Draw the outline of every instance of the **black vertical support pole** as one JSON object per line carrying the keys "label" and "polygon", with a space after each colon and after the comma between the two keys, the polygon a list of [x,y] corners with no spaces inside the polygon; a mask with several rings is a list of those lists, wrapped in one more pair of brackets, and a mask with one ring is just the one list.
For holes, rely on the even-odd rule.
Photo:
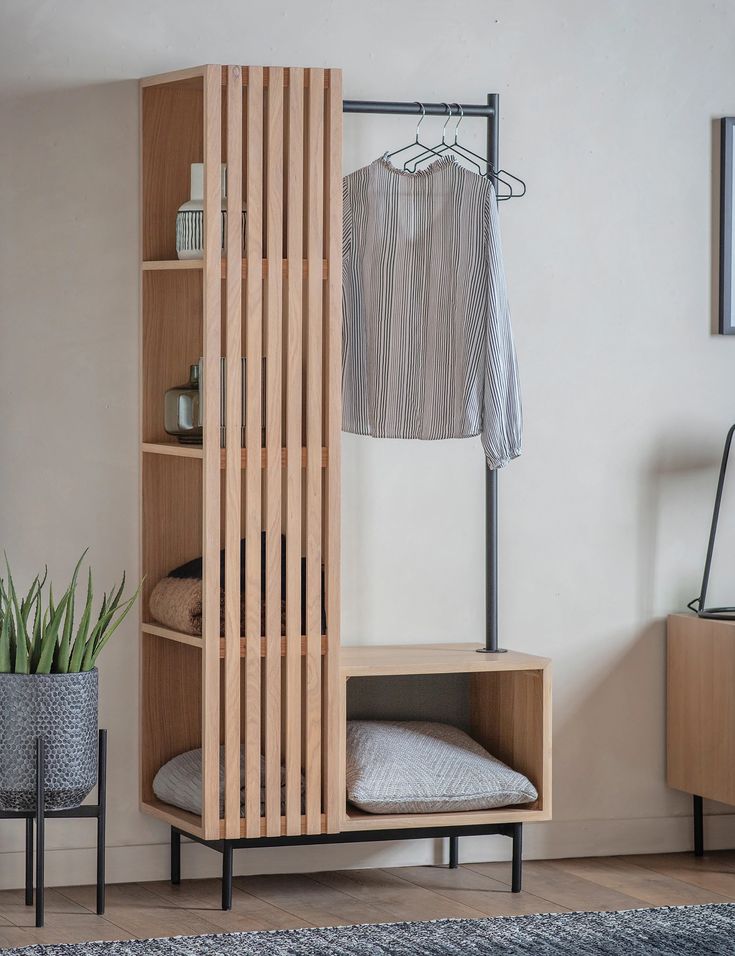
{"label": "black vertical support pole", "polygon": [[39,735],[36,739],[37,767],[36,800],[36,927],[43,927],[44,923],[44,860],[45,838],[45,754],[43,737]]}
{"label": "black vertical support pole", "polygon": [[99,916],[105,913],[105,869],[106,815],[106,784],[107,762],[107,732],[104,728],[99,730],[98,768],[97,846],[97,876],[96,899],[96,911]]}
{"label": "black vertical support pole", "polygon": [[[503,649],[499,648],[498,579],[498,479],[497,470],[488,468],[485,462],[485,518],[486,540],[486,615],[485,646],[479,650],[486,653],[501,653]],[[492,111],[487,120],[487,159],[497,171],[499,151],[499,94],[493,93],[487,95],[487,103]]]}
{"label": "black vertical support pole", "polygon": [[232,841],[224,839],[222,852],[223,856],[222,885],[222,910],[232,910],[233,863],[233,850]]}
{"label": "black vertical support pole", "polygon": [[694,841],[694,853],[695,857],[702,857],[704,854],[703,814],[703,797],[694,794],[693,799],[693,819]]}
{"label": "black vertical support pole", "polygon": [[449,868],[451,869],[458,868],[459,864],[459,836],[449,836]]}
{"label": "black vertical support pole", "polygon": [[170,880],[173,885],[179,885],[181,881],[181,832],[172,826],[171,831],[171,847],[170,870]]}
{"label": "black vertical support pole", "polygon": [[25,905],[29,906],[33,905],[33,854],[34,844],[33,825],[34,827],[33,817],[29,815],[26,819],[25,868]]}
{"label": "black vertical support pole", "polygon": [[513,823],[512,852],[512,878],[511,889],[512,893],[520,893],[522,888],[522,823]]}

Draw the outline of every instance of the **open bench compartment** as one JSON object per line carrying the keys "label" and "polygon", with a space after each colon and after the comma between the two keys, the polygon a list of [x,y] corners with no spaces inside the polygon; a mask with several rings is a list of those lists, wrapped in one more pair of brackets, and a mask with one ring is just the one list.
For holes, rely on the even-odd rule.
{"label": "open bench compartment", "polygon": [[491,810],[409,814],[373,814],[359,810],[345,800],[342,830],[363,830],[474,825],[540,821],[551,819],[551,723],[550,662],[543,658],[511,652],[498,655],[476,654],[476,645],[410,645],[343,648],[341,673],[343,679],[340,793],[346,794],[345,776],[346,756],[346,721],[352,719],[439,721],[460,727],[495,756],[530,779],[540,795],[535,803]]}

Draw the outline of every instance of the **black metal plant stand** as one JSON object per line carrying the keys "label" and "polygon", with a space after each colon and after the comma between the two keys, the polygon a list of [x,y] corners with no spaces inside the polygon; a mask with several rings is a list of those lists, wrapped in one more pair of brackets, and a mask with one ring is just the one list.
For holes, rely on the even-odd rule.
{"label": "black metal plant stand", "polygon": [[25,864],[25,904],[31,906],[34,902],[33,876],[34,836],[33,825],[36,821],[35,862],[36,885],[35,889],[36,927],[44,926],[44,875],[45,821],[51,819],[97,818],[97,864],[96,913],[102,915],[105,909],[105,847],[106,799],[107,730],[99,729],[97,803],[61,810],[45,810],[45,745],[43,737],[36,737],[36,809],[28,811],[0,811],[0,819],[26,819]]}

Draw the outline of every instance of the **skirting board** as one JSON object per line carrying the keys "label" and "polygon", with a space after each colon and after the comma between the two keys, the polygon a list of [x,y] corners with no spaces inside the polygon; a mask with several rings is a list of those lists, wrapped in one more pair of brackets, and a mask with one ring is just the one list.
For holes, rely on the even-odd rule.
{"label": "skirting board", "polygon": [[[525,860],[688,851],[692,849],[692,822],[689,816],[626,820],[555,821],[524,828],[524,856]],[[312,872],[340,869],[446,864],[446,840],[422,840],[385,843],[238,850],[235,854],[235,875]],[[108,883],[166,880],[169,876],[169,847],[167,843],[132,846],[107,846]],[[95,851],[93,847],[50,849],[46,857],[46,886],[93,884],[95,877]],[[467,837],[460,842],[461,862],[483,862],[509,859],[509,842],[501,837]],[[220,857],[200,845],[184,842],[182,849],[182,866],[185,879],[220,876]],[[705,837],[707,850],[735,848],[735,814],[721,813],[705,816]],[[23,887],[23,852],[0,852],[0,889],[14,889]]]}

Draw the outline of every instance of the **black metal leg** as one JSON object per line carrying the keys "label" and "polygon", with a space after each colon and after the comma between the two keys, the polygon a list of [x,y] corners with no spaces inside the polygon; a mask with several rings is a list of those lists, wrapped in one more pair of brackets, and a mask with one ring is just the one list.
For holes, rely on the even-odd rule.
{"label": "black metal leg", "polygon": [[693,818],[694,840],[694,853],[695,857],[702,857],[704,854],[703,814],[703,797],[695,795],[693,797]]}
{"label": "black metal leg", "polygon": [[225,840],[223,844],[222,901],[222,910],[231,910],[232,906],[233,857],[233,847],[231,841]]}
{"label": "black metal leg", "polygon": [[171,830],[171,849],[170,872],[170,880],[173,885],[179,885],[181,881],[181,832],[172,827]]}
{"label": "black metal leg", "polygon": [[36,927],[43,927],[44,923],[44,854],[45,832],[45,764],[44,739],[39,736],[36,743],[37,753],[36,821]]}
{"label": "black metal leg", "polygon": [[513,825],[513,835],[512,839],[513,843],[512,858],[512,882],[511,889],[513,893],[520,893],[522,888],[522,823],[517,823]]}
{"label": "black metal leg", "polygon": [[96,911],[99,916],[105,913],[105,876],[106,810],[106,781],[107,759],[107,731],[102,728],[99,732],[98,768],[98,805],[97,828],[97,876],[96,899]]}
{"label": "black metal leg", "polygon": [[459,867],[459,836],[449,836],[449,868],[452,869]]}
{"label": "black metal leg", "polygon": [[33,819],[30,815],[26,820],[25,867],[25,904],[29,906],[33,905],[33,850],[34,846],[33,823]]}

